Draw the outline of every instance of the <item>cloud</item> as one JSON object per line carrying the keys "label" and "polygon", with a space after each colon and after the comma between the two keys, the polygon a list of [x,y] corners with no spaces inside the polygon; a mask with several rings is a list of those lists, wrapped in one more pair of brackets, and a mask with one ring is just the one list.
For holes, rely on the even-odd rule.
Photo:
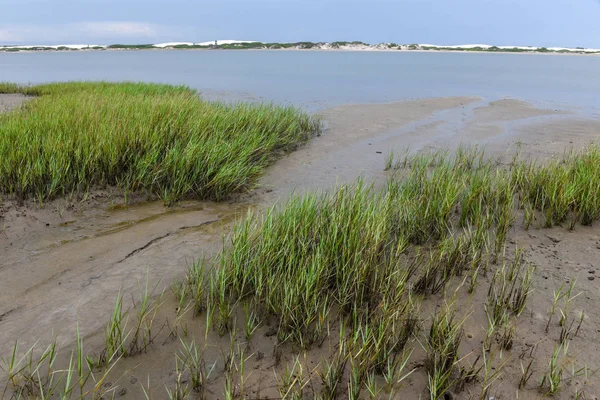
{"label": "cloud", "polygon": [[158,32],[152,25],[138,22],[109,22],[90,22],[74,24],[74,28],[81,31],[84,34],[93,37],[117,36],[136,37],[148,37],[157,36]]}

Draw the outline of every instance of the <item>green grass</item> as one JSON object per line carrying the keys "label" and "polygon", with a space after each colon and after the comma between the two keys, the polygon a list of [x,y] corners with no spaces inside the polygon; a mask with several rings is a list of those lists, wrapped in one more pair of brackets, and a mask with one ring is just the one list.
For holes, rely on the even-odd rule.
{"label": "green grass", "polygon": [[[513,341],[520,338],[518,319],[526,311],[536,274],[521,250],[507,251],[506,242],[512,229],[517,225],[546,227],[561,224],[573,230],[580,223],[591,224],[600,218],[594,211],[600,209],[600,151],[596,145],[543,164],[515,159],[507,166],[496,162],[477,149],[459,149],[454,155],[440,152],[388,159],[388,169],[394,171],[386,187],[373,187],[361,182],[324,193],[312,193],[291,198],[287,204],[260,215],[250,213],[237,224],[211,270],[199,262],[189,269],[185,282],[172,287],[179,305],[206,320],[203,347],[210,347],[209,329],[231,338],[229,351],[223,354],[226,397],[243,396],[245,351],[252,348],[252,336],[264,324],[273,327],[276,337],[273,354],[281,396],[296,399],[308,394],[324,399],[359,398],[361,393],[375,398],[381,390],[392,398],[415,368],[426,373],[430,399],[442,399],[469,389],[469,395],[481,390],[476,398],[487,399],[510,357],[501,355],[513,349]],[[585,315],[572,315],[572,302],[576,297],[573,282],[568,290],[558,289],[547,328],[561,329],[560,340],[539,386],[546,393],[556,393],[564,384],[563,370],[569,341],[577,335]],[[140,287],[140,309],[132,327],[127,327],[119,298],[106,332],[106,347],[114,357],[131,357],[151,344],[154,309],[148,301],[148,287]],[[177,359],[197,392],[202,392],[210,382],[202,348],[182,340],[183,348]],[[483,322],[470,320],[476,306],[487,313],[487,337],[473,364],[465,361],[473,352],[462,354],[463,329]],[[323,352],[330,345],[319,364],[306,370],[298,354],[287,367],[279,366],[282,351]],[[479,281],[487,292],[484,302],[460,311],[460,296],[471,296]],[[11,387],[38,390],[30,381],[28,368]],[[522,366],[519,387],[526,386],[532,372],[531,362]],[[180,373],[170,394],[187,391]],[[243,326],[245,343],[236,351],[237,326]],[[423,350],[420,360],[411,360],[417,342]],[[551,324],[554,311],[560,311],[560,322]],[[13,372],[20,363],[11,362],[5,369]],[[429,298],[440,306],[433,309],[424,301]],[[525,220],[525,210],[530,210],[533,221]],[[238,321],[242,307],[245,324]]]}
{"label": "green grass", "polygon": [[131,45],[125,44],[113,44],[106,47],[109,49],[153,49],[155,48],[153,44],[135,44]]}
{"label": "green grass", "polygon": [[[578,153],[566,154],[562,159],[542,165],[515,160],[509,167],[501,166],[476,149],[461,149],[453,156],[441,152],[410,157],[395,164],[396,174],[385,188],[375,189],[360,182],[354,186],[345,186],[326,194],[309,194],[291,199],[282,209],[272,210],[261,217],[252,214],[238,224],[222,255],[207,296],[213,308],[227,310],[221,315],[220,326],[230,326],[232,306],[250,301],[259,309],[276,320],[279,340],[305,350],[323,343],[331,326],[340,320],[341,330],[348,333],[341,342],[349,353],[342,360],[353,359],[361,366],[355,375],[365,377],[373,373],[386,375],[386,362],[401,358],[410,340],[420,336],[419,310],[422,299],[432,294],[445,293],[450,284],[471,277],[487,273],[490,263],[501,262],[489,285],[487,310],[494,329],[489,334],[503,350],[510,349],[516,332],[516,320],[526,307],[534,269],[523,263],[521,251],[517,249],[513,259],[507,259],[505,246],[510,229],[520,222],[521,208],[532,207],[540,218],[540,226],[553,226],[560,222],[594,222],[599,216],[590,212],[600,208],[598,147],[592,146]],[[453,313],[449,310],[440,321],[434,318],[426,350],[431,361],[428,371],[432,398],[441,398],[451,387],[465,385],[456,381],[456,365],[461,357],[457,352],[462,333]],[[564,219],[543,219],[564,208]],[[433,334],[445,320],[444,336]]]}
{"label": "green grass", "polygon": [[203,101],[196,92],[186,87],[138,83],[73,82],[24,87],[9,83],[0,83],[0,93],[22,93],[37,97],[18,110],[0,116],[0,191],[20,197],[32,195],[42,200],[78,191],[87,191],[94,187],[116,186],[125,191],[145,191],[160,197],[169,203],[185,197],[220,200],[251,185],[273,159],[283,152],[292,150],[319,132],[320,124],[318,120],[294,108],[263,104],[227,104]]}
{"label": "green grass", "polygon": [[[442,153],[415,156],[397,165],[404,175],[391,179],[387,187],[377,190],[362,184],[342,187],[330,194],[309,194],[293,199],[280,211],[272,210],[263,217],[251,215],[235,228],[230,244],[223,254],[217,279],[220,289],[219,299],[228,298],[233,304],[249,298],[279,318],[280,337],[307,347],[320,340],[323,322],[335,308],[341,316],[354,318],[354,328],[363,316],[372,321],[387,318],[386,307],[407,312],[397,323],[401,327],[414,308],[413,294],[424,295],[442,292],[453,279],[468,273],[472,277],[487,271],[489,261],[505,260],[504,250],[509,231],[519,220],[520,208],[533,207],[545,227],[567,222],[570,228],[575,220],[589,225],[600,217],[600,152],[595,145],[582,152],[567,155],[562,159],[542,166],[516,160],[510,168],[501,168],[477,150],[460,150],[452,157]],[[492,281],[490,306],[496,326],[505,319],[500,317],[504,312],[521,315],[529,292],[533,269],[524,268],[518,251],[510,267],[502,267]]]}
{"label": "green grass", "polygon": [[[466,152],[455,159],[446,158],[442,155],[417,157],[412,160],[409,175],[404,179],[393,179],[385,189],[377,190],[361,183],[353,187],[343,187],[330,194],[309,194],[292,200],[279,212],[273,210],[261,219],[251,215],[236,227],[229,246],[222,256],[216,279],[220,289],[218,301],[226,299],[233,303],[249,299],[279,318],[280,339],[306,347],[321,342],[327,319],[349,318],[352,329],[361,331],[361,346],[372,346],[370,365],[378,371],[393,352],[401,351],[415,329],[414,316],[418,308],[414,296],[441,292],[453,278],[480,266],[488,255],[488,245],[495,233],[504,240],[504,233],[513,220],[502,218],[508,206],[512,212],[513,204],[510,198],[502,195],[503,185],[490,185],[485,192],[478,189],[482,182],[477,177],[490,166],[482,161],[480,165],[470,165],[472,154]],[[465,222],[461,223],[456,217],[458,210],[463,210]],[[477,201],[467,195],[478,190]],[[396,328],[388,332],[384,326]]]}
{"label": "green grass", "polygon": [[545,226],[549,227],[567,222],[571,229],[577,221],[585,225],[590,225],[600,218],[600,147],[592,146],[582,152],[572,152],[543,165],[521,161],[513,169],[512,179],[522,197],[522,203],[543,213]]}

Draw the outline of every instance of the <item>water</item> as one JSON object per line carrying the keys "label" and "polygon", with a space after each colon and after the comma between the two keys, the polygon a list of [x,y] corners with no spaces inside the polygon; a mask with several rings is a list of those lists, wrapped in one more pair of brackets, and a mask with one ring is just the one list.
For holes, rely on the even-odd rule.
{"label": "water", "polygon": [[263,51],[132,51],[25,53],[0,53],[0,81],[31,83],[72,80],[147,81],[188,85],[201,91],[208,98],[230,100],[258,100],[292,104],[314,109],[349,103],[374,103],[408,99],[450,96],[478,96],[491,100],[508,97],[530,101],[543,106],[566,107],[595,114],[600,110],[600,57],[529,54],[394,52]]}

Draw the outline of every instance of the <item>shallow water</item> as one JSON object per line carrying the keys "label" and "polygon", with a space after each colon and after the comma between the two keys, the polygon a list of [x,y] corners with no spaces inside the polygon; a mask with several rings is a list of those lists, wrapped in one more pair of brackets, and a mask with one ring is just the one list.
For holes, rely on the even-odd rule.
{"label": "shallow water", "polygon": [[407,99],[454,96],[477,96],[489,101],[507,97],[533,102],[537,105],[574,108],[595,114],[600,107],[600,57],[562,55],[471,53],[397,52],[263,51],[205,51],[174,50],[170,51],[139,51],[0,53],[0,81],[12,81],[26,83],[72,80],[147,81],[189,85],[200,90],[209,98],[229,100],[262,100],[300,105],[312,110],[352,103],[359,104],[388,102]]}

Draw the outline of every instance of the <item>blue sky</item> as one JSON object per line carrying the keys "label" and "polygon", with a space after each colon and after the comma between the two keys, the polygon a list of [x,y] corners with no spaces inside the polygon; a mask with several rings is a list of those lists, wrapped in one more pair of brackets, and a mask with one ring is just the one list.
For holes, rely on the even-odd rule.
{"label": "blue sky", "polygon": [[576,46],[600,48],[600,0],[215,0],[211,1],[155,0],[0,0],[0,44],[50,44],[71,43],[94,44],[121,43],[154,43],[172,41],[208,41],[218,39],[229,39],[271,41],[303,41],[361,40],[371,43],[387,42],[408,43],[458,44],[481,43],[501,45]]}

